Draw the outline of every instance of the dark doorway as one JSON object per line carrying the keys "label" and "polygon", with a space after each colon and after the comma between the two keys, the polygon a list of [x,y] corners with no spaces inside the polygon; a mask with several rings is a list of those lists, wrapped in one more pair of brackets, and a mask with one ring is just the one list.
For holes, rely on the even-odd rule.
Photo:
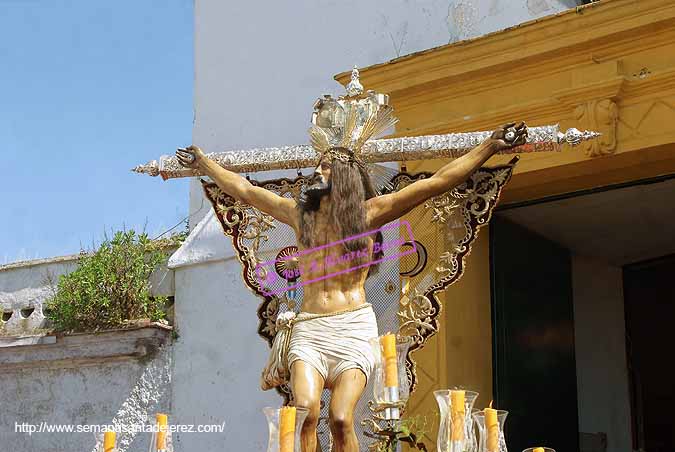
{"label": "dark doorway", "polygon": [[675,254],[666,257],[630,265],[624,266],[624,295],[629,373],[631,394],[631,405],[633,432],[633,448],[655,452],[675,451],[675,415],[672,410],[675,405],[675,366],[673,357],[675,314]]}
{"label": "dark doorway", "polygon": [[528,447],[541,445],[551,447],[559,451],[579,451],[576,370],[574,343],[574,325],[570,251],[553,242],[497,215],[490,224],[492,289],[494,394],[497,408],[509,410],[505,432],[509,450],[520,451]]}

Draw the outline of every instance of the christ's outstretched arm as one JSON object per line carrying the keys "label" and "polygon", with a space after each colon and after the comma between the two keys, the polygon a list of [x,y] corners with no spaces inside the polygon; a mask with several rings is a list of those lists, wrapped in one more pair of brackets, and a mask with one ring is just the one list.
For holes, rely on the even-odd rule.
{"label": "christ's outstretched arm", "polygon": [[193,145],[186,148],[179,148],[176,153],[177,157],[181,164],[187,167],[199,169],[213,180],[221,190],[241,202],[252,206],[297,230],[296,200],[289,198],[285,198],[261,187],[255,186],[245,178],[236,173],[223,168],[204,154],[199,147]]}
{"label": "christ's outstretched arm", "polygon": [[[430,178],[417,181],[405,187],[397,192],[372,198],[366,202],[368,229],[378,228],[404,215],[428,199],[446,192],[461,184],[493,155],[500,150],[524,144],[527,136],[527,126],[522,122],[516,126],[512,123],[506,124],[493,132],[492,136],[463,156],[447,164],[440,169]],[[511,129],[511,136],[506,136],[508,129]]]}

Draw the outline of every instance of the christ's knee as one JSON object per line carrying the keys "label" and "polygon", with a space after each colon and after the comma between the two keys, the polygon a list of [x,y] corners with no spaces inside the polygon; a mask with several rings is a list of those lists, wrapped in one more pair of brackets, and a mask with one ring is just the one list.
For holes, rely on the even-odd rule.
{"label": "christ's knee", "polygon": [[332,410],[329,414],[329,420],[331,431],[336,438],[345,438],[352,434],[354,430],[353,421],[353,414],[347,412],[342,410]]}
{"label": "christ's knee", "polygon": [[318,424],[320,413],[320,400],[315,401],[308,398],[303,398],[295,400],[295,406],[298,407],[305,408],[308,410],[308,414],[303,425],[303,429],[315,429]]}

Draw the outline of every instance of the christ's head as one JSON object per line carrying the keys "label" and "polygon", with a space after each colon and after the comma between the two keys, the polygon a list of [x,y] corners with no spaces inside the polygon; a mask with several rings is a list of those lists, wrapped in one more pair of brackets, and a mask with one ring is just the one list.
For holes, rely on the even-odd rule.
{"label": "christ's head", "polygon": [[312,174],[308,185],[302,194],[299,205],[301,212],[315,212],[322,206],[322,211],[326,213],[331,203],[330,195],[332,187],[331,172],[331,165],[330,160],[326,158],[322,158]]}
{"label": "christ's head", "polygon": [[[365,201],[377,195],[366,169],[356,162],[345,162],[339,159],[322,156],[298,205],[300,218],[301,232],[300,242],[306,247],[310,249],[325,243],[317,243],[318,235],[315,230],[316,219],[318,215],[327,215],[329,219],[328,223],[335,228],[340,239],[348,238],[344,243],[346,251],[356,251],[364,249],[368,243],[367,236],[351,239],[349,238],[367,231]],[[346,155],[350,153],[349,149],[337,148]],[[379,231],[374,239],[380,241],[382,237]],[[375,266],[371,266],[370,274],[374,274]]]}

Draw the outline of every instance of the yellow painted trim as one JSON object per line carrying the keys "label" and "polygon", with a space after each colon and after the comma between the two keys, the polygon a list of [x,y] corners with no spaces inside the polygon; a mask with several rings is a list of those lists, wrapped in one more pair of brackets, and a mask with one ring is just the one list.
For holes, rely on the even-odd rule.
{"label": "yellow painted trim", "polygon": [[[467,77],[474,80],[478,74],[489,72],[495,78],[522,72],[522,62],[530,62],[533,69],[539,67],[534,73],[527,71],[530,76],[549,73],[554,62],[565,62],[561,69],[581,63],[580,53],[585,56],[589,54],[589,50],[606,50],[593,56],[595,62],[613,58],[611,49],[603,49],[598,44],[611,44],[616,47],[617,38],[623,38],[621,45],[639,49],[639,39],[643,33],[652,34],[659,29],[669,30],[675,17],[675,3],[668,0],[603,0],[575,8],[471,39],[457,42],[416,53],[383,63],[360,69],[361,80],[366,87],[373,87],[393,95],[396,91],[445,79]],[[350,71],[335,75],[335,79],[344,85],[349,81]],[[546,67],[540,67],[542,63],[549,63]],[[430,86],[433,92],[438,87]]]}
{"label": "yellow painted trim", "polygon": [[[408,136],[493,129],[502,123],[523,120],[530,126],[559,123],[562,130],[571,127],[600,131],[604,135],[593,143],[560,152],[524,155],[504,193],[503,202],[513,202],[675,172],[672,151],[675,144],[675,19],[675,3],[671,0],[604,0],[469,40],[431,49],[361,70],[361,80],[366,88],[388,93],[400,121],[396,134]],[[496,156],[489,164],[504,163],[509,157]],[[347,83],[349,72],[336,75],[338,81]],[[437,169],[447,161],[437,160],[430,165]]]}

